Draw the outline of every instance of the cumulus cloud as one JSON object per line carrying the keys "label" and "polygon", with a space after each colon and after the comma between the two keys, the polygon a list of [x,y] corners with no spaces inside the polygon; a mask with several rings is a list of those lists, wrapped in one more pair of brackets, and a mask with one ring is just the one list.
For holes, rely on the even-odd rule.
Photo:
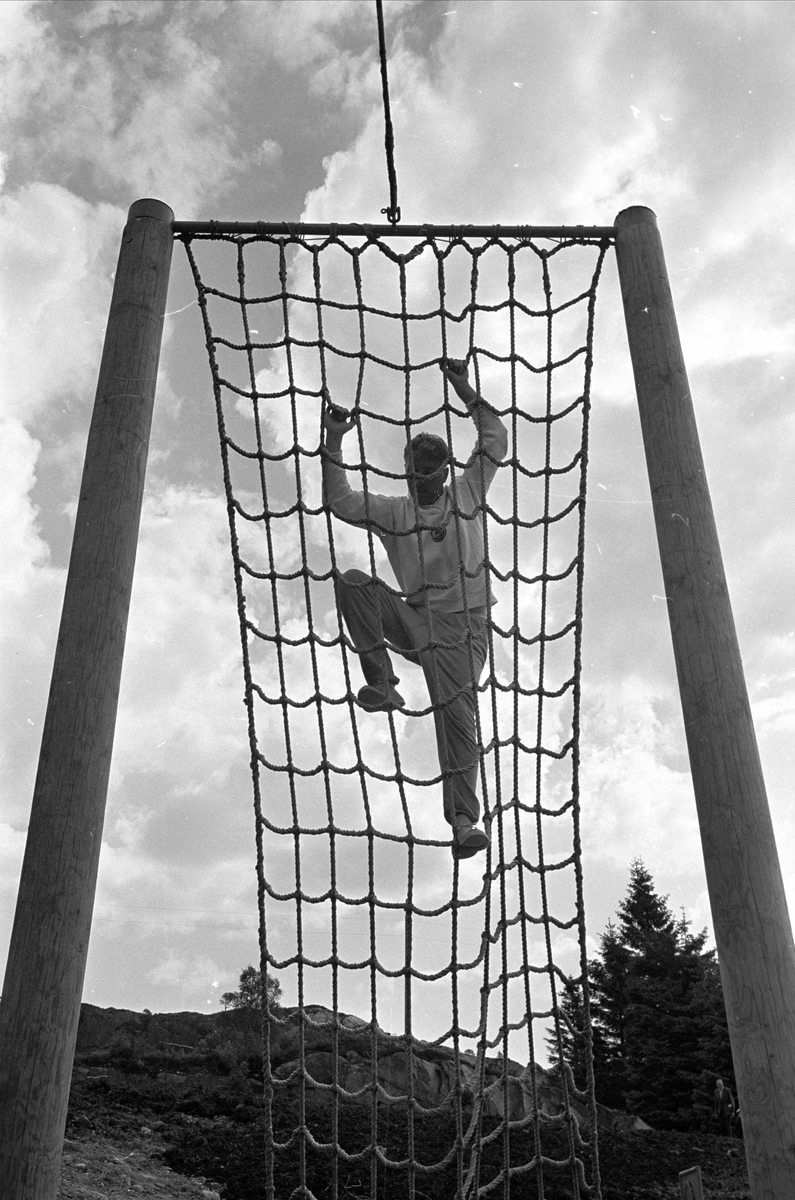
{"label": "cumulus cloud", "polygon": [[[386,5],[398,177],[404,221],[608,223],[628,203],[647,203],[659,212],[779,830],[787,833],[793,695],[788,515],[793,507],[788,392],[793,363],[791,231],[776,218],[792,189],[791,132],[779,114],[792,106],[785,5],[601,6],[598,18],[581,5],[464,4],[445,21],[432,5]],[[9,338],[4,415],[2,624],[5,641],[3,818],[11,824],[9,869],[18,860],[55,631],[69,525],[121,226],[129,200],[154,192],[181,216],[297,216],[304,193],[303,219],[380,221],[387,194],[374,12],[360,1],[197,5],[105,1],[83,5],[4,4],[2,83],[8,181],[0,206],[5,259],[2,301]],[[230,988],[256,952],[251,803],[238,636],[216,455],[198,404],[202,336],[178,251],[130,628],[88,991],[99,1002],[203,1006],[215,979]],[[701,915],[703,883],[656,553],[615,273],[608,261],[599,315],[591,463],[594,485],[588,553],[583,817],[589,879],[611,880],[590,916],[596,930],[615,909],[628,861],[640,852],[662,887]],[[414,771],[435,771],[435,742],[427,721],[398,717],[398,744]],[[388,724],[376,716],[361,719],[370,763],[386,771],[394,756]],[[269,448],[288,448],[294,435],[286,406],[274,395],[262,402]],[[355,755],[346,710],[332,705],[326,725],[334,755],[348,766]],[[451,880],[429,856],[415,877],[424,902],[443,903]],[[373,813],[384,828],[399,831],[405,819],[390,786],[372,786]],[[368,365],[366,405],[386,413],[396,373]],[[257,352],[257,387],[276,394],[288,385],[283,360]],[[418,788],[410,810],[420,836],[439,836],[439,808]],[[273,952],[286,955],[295,940],[293,907],[274,905]],[[403,852],[386,846],[378,880],[391,895],[405,886]],[[305,864],[318,886],[329,876],[328,845],[307,837]],[[309,395],[299,422],[299,441],[311,452],[319,436],[319,404]],[[328,353],[329,380],[341,399],[356,390],[344,355]],[[318,654],[322,690],[342,694],[338,648]],[[290,687],[304,698],[315,688],[310,658],[290,655]],[[394,465],[394,447],[372,422],[366,451],[383,471]],[[307,622],[301,588],[285,596],[285,627],[298,637]],[[333,782],[338,811],[360,819],[364,801],[342,778]],[[364,534],[335,529],[347,566],[367,555]],[[365,886],[353,838],[338,864],[352,889]],[[321,386],[316,356],[295,353],[305,391]],[[435,304],[435,278],[416,272],[412,305]],[[326,912],[318,905],[306,935],[320,951],[328,944]],[[250,408],[230,399],[229,428],[250,438]],[[303,762],[318,753],[318,729],[296,721]],[[323,788],[308,787],[301,801],[312,820],[325,821]],[[439,376],[428,369],[417,382],[417,400],[431,407]],[[261,505],[255,478],[243,471],[236,481],[247,507]],[[317,461],[304,463],[304,499],[319,501]],[[299,561],[294,527],[276,546],[280,564]],[[315,612],[325,637],[338,627],[328,594]],[[263,717],[263,746],[284,755],[283,733]],[[272,811],[290,817],[284,781],[270,781]],[[425,702],[421,673],[406,668],[408,704]],[[346,948],[358,954],[368,935],[351,912]],[[506,386],[498,367],[486,363],[482,379],[490,397]],[[324,530],[310,524],[310,553],[325,563]],[[242,540],[260,566],[267,556],[254,528]],[[401,948],[404,929],[384,920],[384,946]],[[274,851],[274,875],[289,884],[293,863]],[[369,997],[350,979],[350,1007],[366,1011]],[[447,952],[426,930],[425,965]],[[349,351],[343,324],[329,321],[327,336]],[[371,345],[398,361],[387,338],[373,330]],[[255,598],[249,615],[265,623],[269,601]],[[324,287],[341,287],[341,273],[325,266]],[[522,620],[536,620],[537,603],[521,601]],[[395,1001],[388,980],[378,992],[385,1010]],[[253,318],[263,342],[280,332]],[[295,286],[311,283],[305,267],[294,267]],[[477,867],[470,867],[465,886],[477,892]],[[274,666],[258,647],[256,670]],[[296,490],[284,472],[279,498]],[[262,212],[263,166],[271,189]],[[465,937],[477,941],[477,910]]]}
{"label": "cumulus cloud", "polygon": [[[49,24],[35,6],[18,8],[12,27],[13,47],[5,46],[12,65],[5,87],[6,130],[16,176],[31,174],[68,181],[76,190],[95,189],[104,197],[153,195],[166,200],[184,220],[194,215],[199,204],[227,184],[244,166],[228,116],[217,56],[204,49],[195,38],[189,8],[145,4],[137,6],[101,6],[76,13],[80,37],[74,38],[68,12]],[[213,21],[218,7],[202,5],[202,17]]]}
{"label": "cumulus cloud", "polygon": [[109,205],[94,207],[56,185],[34,183],[0,197],[2,276],[0,303],[7,336],[1,396],[4,461],[1,486],[4,523],[0,593],[3,663],[3,751],[7,767],[3,787],[8,818],[21,824],[25,818],[34,769],[64,576],[51,560],[51,547],[41,532],[40,508],[55,496],[46,470],[40,464],[42,441],[32,433],[54,409],[67,424],[73,415],[84,422],[97,369],[112,281],[113,242],[118,238],[119,212]]}
{"label": "cumulus cloud", "polygon": [[[346,45],[352,37],[360,40],[359,53],[372,57],[377,46],[375,12],[355,0],[308,0],[296,6],[287,0],[277,0],[271,3],[252,5],[249,15],[251,33],[266,40],[269,53],[290,69],[323,70],[343,54],[350,63],[357,55]],[[416,4],[416,0],[398,0],[384,8],[386,24],[394,26],[405,11]]]}
{"label": "cumulus cloud", "polygon": [[[627,846],[635,846],[635,854],[643,858],[652,873],[691,872],[698,869],[700,850],[688,766],[678,742],[679,730],[655,711],[662,698],[650,693],[647,681],[629,675],[617,686],[590,688],[584,717],[588,749],[583,764],[583,792],[586,809],[585,834],[591,851],[619,866],[626,861]],[[678,847],[676,862],[670,860],[669,849],[672,843]]]}
{"label": "cumulus cloud", "polygon": [[[114,770],[122,775],[143,757],[153,770],[158,768],[157,748],[168,747],[162,757],[183,780],[185,764],[202,776],[223,753],[225,740],[231,736],[231,720],[244,717],[240,700],[240,645],[231,581],[226,514],[217,496],[171,488],[148,494],[142,518],[128,636],[122,695],[121,739],[117,740]],[[153,696],[152,681],[157,680],[157,691]]]}
{"label": "cumulus cloud", "polygon": [[262,165],[273,166],[277,165],[281,162],[283,155],[283,151],[281,146],[273,139],[265,138],[261,144],[258,151],[259,161]]}
{"label": "cumulus cloud", "polygon": [[2,781],[3,807],[6,819],[21,824],[25,818],[41,727],[41,709],[50,672],[50,658],[64,574],[50,565],[48,549],[37,530],[36,513],[28,498],[38,446],[16,420],[0,421],[5,457],[0,493],[6,533],[0,552],[2,579],[0,586],[0,651],[5,668],[0,696],[2,708]]}
{"label": "cumulus cloud", "polygon": [[164,7],[164,0],[98,0],[92,5],[83,7],[76,11],[73,24],[82,36],[108,26],[122,26],[137,23],[145,23],[160,14]]}
{"label": "cumulus cloud", "polygon": [[[789,297],[789,230],[772,229],[766,215],[781,208],[778,198],[793,184],[788,130],[768,121],[761,141],[748,139],[751,105],[759,105],[760,58],[746,38],[766,38],[781,29],[778,16],[715,13],[705,5],[674,13],[611,6],[583,32],[583,10],[498,6],[467,10],[444,27],[430,62],[397,42],[390,63],[401,204],[405,219],[491,220],[496,207],[502,221],[608,222],[627,203],[647,203],[659,213],[730,571],[753,683],[757,655],[788,633],[787,618],[755,595],[762,577],[774,594],[786,595],[787,557],[777,539],[775,513],[791,511],[791,474],[778,476],[769,420],[759,424],[759,412],[771,412],[774,375],[789,376],[793,349]],[[689,851],[679,862],[698,875],[699,844],[686,764],[667,766],[659,721],[625,676],[608,705],[615,719],[588,722],[585,756],[589,790],[587,817],[604,836],[589,843],[594,861],[603,860],[609,844],[626,861],[641,846],[656,873],[678,872],[668,853],[672,825]],[[598,515],[597,536],[614,564],[622,560],[621,577],[607,575],[592,617],[607,628],[594,636],[600,668],[611,672],[636,644],[623,621],[621,636],[612,636],[610,612],[622,607],[632,571],[625,549],[634,544],[651,571],[641,628],[653,633],[645,664],[670,696],[673,686],[664,608],[652,602],[660,594],[650,521],[643,513],[607,509]],[[306,219],[332,219],[353,196],[355,209],[376,220],[378,167],[383,157],[381,116],[376,107],[354,145],[332,157],[324,184],[307,198]],[[632,403],[632,390],[617,295],[609,272],[599,317],[597,400]],[[613,496],[628,494],[612,442],[595,446],[591,470]],[[785,846],[787,825],[782,750],[770,748],[771,797]],[[785,671],[775,699],[757,704],[761,726],[789,720],[793,694]],[[534,71],[518,70],[529,42],[518,31],[533,19]],[[729,54],[736,76],[723,75],[718,50],[735,18]],[[562,96],[570,118],[563,133],[553,111]],[[550,45],[570,47],[567,55],[545,53]],[[680,729],[674,706],[665,718]],[[646,485],[639,474],[639,502]]]}
{"label": "cumulus cloud", "polygon": [[94,206],[60,186],[35,183],[0,198],[3,280],[0,302],[9,336],[3,383],[5,411],[28,421],[55,400],[72,405],[77,397],[85,397],[95,379],[110,296],[120,231],[124,220],[122,210],[109,205]]}
{"label": "cumulus cloud", "polygon": [[[217,60],[200,48],[177,13],[159,41],[153,24],[163,17],[163,5],[118,5],[108,3],[47,15],[33,4],[3,6],[3,85],[8,181],[0,202],[3,247],[2,306],[4,327],[9,333],[3,382],[2,417],[4,436],[3,509],[8,536],[3,539],[3,807],[17,830],[24,825],[31,792],[64,575],[60,564],[70,523],[126,204],[137,194],[155,191],[186,210],[238,169],[217,83]],[[120,728],[117,780],[150,753],[145,729]],[[177,696],[161,704],[162,729],[177,741],[191,723]],[[183,680],[184,689],[208,701],[221,693],[235,634],[233,620],[231,637],[214,666],[221,685],[215,692]],[[120,26],[137,28],[133,45],[127,37],[109,48],[106,31]],[[127,680],[135,678],[135,615]],[[148,873],[139,859],[126,886]],[[188,728],[185,755],[199,742]],[[161,498],[160,519],[165,509],[178,503]],[[125,746],[137,739],[126,766]],[[197,595],[209,594],[204,581],[196,585]],[[124,197],[119,207],[101,196]],[[81,39],[68,26],[74,14]],[[277,158],[276,144],[266,147],[272,161]],[[240,683],[232,690],[239,712]],[[146,591],[146,565],[138,581]],[[175,601],[175,612],[185,611],[184,601]]]}

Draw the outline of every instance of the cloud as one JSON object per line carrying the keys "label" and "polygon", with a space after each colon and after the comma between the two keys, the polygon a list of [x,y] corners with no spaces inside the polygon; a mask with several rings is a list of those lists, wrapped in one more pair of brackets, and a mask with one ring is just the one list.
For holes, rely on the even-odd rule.
{"label": "cloud", "polygon": [[14,909],[17,888],[25,846],[25,833],[5,822],[0,822],[0,910],[4,915],[0,929],[0,958],[4,963],[7,955],[11,929],[10,916]]}
{"label": "cloud", "polygon": [[[789,763],[793,702],[789,552],[791,515],[792,231],[770,217],[785,210],[793,183],[792,131],[780,114],[791,109],[790,36],[784,5],[603,6],[598,21],[578,5],[467,4],[440,22],[432,5],[386,4],[399,194],[405,220],[607,222],[627,203],[648,203],[659,212],[777,820],[790,878]],[[91,5],[1,5],[8,184],[0,206],[5,260],[2,300],[9,338],[4,415],[2,628],[5,634],[3,817],[18,831],[32,783],[78,472],[124,211],[137,194],[158,193],[181,215],[262,216],[262,163],[269,168],[268,214],[298,213],[305,188],[304,219],[379,221],[388,197],[374,11],[364,3],[146,4],[111,1]],[[202,1006],[215,979],[230,987],[256,952],[251,799],[238,632],[217,463],[198,401],[202,337],[177,255],[133,605],[87,994],[107,1002]],[[613,881],[592,912],[592,929],[614,911],[630,857],[641,852],[663,891],[681,888],[688,912],[703,909],[703,879],[675,687],[641,444],[614,268],[608,260],[600,304],[591,450],[592,479],[603,485],[591,506],[586,593],[583,808],[587,879]],[[402,761],[416,774],[435,772],[435,740],[429,722],[400,716],[396,724]],[[309,396],[299,421],[305,501],[319,501],[319,405]],[[450,860],[436,850],[417,854],[414,898],[441,904],[451,891]],[[368,764],[386,774],[395,765],[389,724],[377,716],[361,717]],[[331,705],[324,719],[333,761],[349,766],[356,755],[347,708]],[[369,799],[378,826],[399,832],[405,820],[394,785],[370,780]],[[404,851],[378,844],[378,885],[391,896],[406,894]],[[271,396],[263,402],[268,449],[290,447],[294,435],[286,404]],[[365,403],[382,416],[394,401],[396,372],[369,362]],[[418,788],[409,797],[411,817],[423,837],[443,833],[437,796]],[[301,844],[306,879],[319,888],[329,873],[328,839],[308,835]],[[300,761],[319,757],[319,731],[312,709],[290,715]],[[284,630],[300,637],[307,627],[303,580],[283,588]],[[365,819],[360,785],[333,777],[334,811],[354,823]],[[301,649],[287,655],[289,690],[304,699],[315,691],[311,656]],[[357,363],[328,350],[327,376],[340,399],[355,394]],[[366,888],[360,838],[337,842],[346,887]],[[295,945],[295,905],[273,902],[273,946],[280,955]],[[317,650],[323,693],[338,698],[344,689],[339,648]],[[382,471],[394,467],[395,441],[369,420],[366,453]],[[312,586],[316,626],[327,637],[338,629],[330,589]],[[285,363],[257,352],[258,384],[263,392],[286,387]],[[334,530],[346,566],[369,557],[364,534],[342,527]],[[275,709],[261,715],[262,747],[285,756],[283,722]],[[323,780],[301,785],[302,814],[325,822]],[[269,811],[291,821],[289,789],[283,777],[267,779]],[[412,306],[436,305],[434,272],[412,274]],[[295,521],[274,546],[280,568],[301,558]],[[249,407],[231,400],[228,427],[254,447]],[[320,386],[316,355],[295,351],[300,387]],[[439,375],[428,367],[417,377],[415,398],[431,410]],[[267,550],[257,525],[241,535],[245,553],[267,568]],[[306,523],[312,563],[327,563],[322,521]],[[294,888],[294,855],[273,849],[273,877]],[[327,910],[318,905],[309,921],[312,945],[328,946]],[[422,674],[408,666],[403,677],[410,706],[425,703]],[[340,350],[358,344],[341,321],[329,318],[325,337]],[[262,505],[254,470],[235,478],[247,507]],[[254,668],[267,683],[279,678],[273,654],[256,646]],[[359,909],[349,916],[348,950],[368,952]],[[398,964],[405,932],[397,919],[381,928]],[[390,336],[368,328],[368,346],[397,362]],[[484,364],[489,397],[507,387],[499,364]],[[326,254],[322,286],[350,288]],[[266,625],[270,600],[255,592],[248,615]],[[461,935],[477,943],[482,912],[475,905]],[[295,485],[284,470],[274,496],[294,502]],[[366,1011],[369,998],[353,978],[350,1007]],[[431,964],[447,951],[429,937],[422,962]],[[418,357],[435,355],[435,336],[411,345]],[[538,604],[520,600],[522,621],[535,622]],[[480,888],[477,863],[464,877],[471,896]],[[290,279],[303,289],[312,278],[298,265]],[[379,982],[379,1002],[391,1002],[392,981]],[[373,271],[372,295],[393,284]],[[280,334],[256,317],[262,341]],[[23,835],[11,832],[12,869]],[[318,970],[312,984],[319,997],[328,979]],[[505,339],[497,320],[483,334]],[[566,781],[550,773],[556,797]]]}
{"label": "cloud", "polygon": [[[265,5],[256,5],[251,13],[251,30],[267,41],[268,52],[291,70],[310,68],[322,74],[343,55],[348,69],[355,56],[346,53],[345,41],[351,38],[359,39],[362,52],[371,58],[377,45],[375,11],[357,0],[304,0],[296,5],[287,0]],[[385,20],[387,27],[396,25],[404,14],[416,4],[416,0],[395,0],[385,7]],[[319,77],[314,72],[310,77],[315,82]]]}
{"label": "cloud", "polygon": [[122,26],[135,23],[147,23],[161,14],[165,6],[164,0],[96,0],[93,4],[77,9],[73,19],[75,28],[80,31],[81,36],[109,26]]}
{"label": "cloud", "polygon": [[32,757],[37,749],[64,576],[51,560],[51,549],[42,532],[40,508],[54,498],[51,461],[41,470],[42,441],[31,431],[45,427],[49,414],[56,412],[67,429],[71,420],[85,421],[96,377],[112,280],[113,249],[121,224],[119,211],[106,204],[96,208],[56,185],[34,183],[0,197],[1,263],[0,307],[7,336],[0,407],[4,454],[1,488],[5,535],[0,550],[2,565],[0,592],[3,664],[3,742],[7,765],[6,810],[15,822],[22,822],[32,784]]}
{"label": "cloud", "polygon": [[124,216],[118,208],[103,204],[95,207],[63,188],[50,184],[34,183],[0,198],[0,231],[2,235],[2,287],[0,297],[8,338],[3,383],[4,410],[28,421],[55,400],[72,405],[77,397],[85,397],[95,380],[112,286],[112,273]]}
{"label": "cloud", "polygon": [[219,496],[194,490],[170,487],[160,490],[151,488],[146,495],[140,532],[123,679],[120,720],[114,758],[114,787],[142,761],[152,771],[163,771],[184,783],[192,777],[205,778],[214,765],[223,768],[243,744],[238,726],[246,717],[241,703],[240,644],[233,591],[226,512]]}
{"label": "cloud", "polygon": [[[124,195],[161,190],[174,204],[189,206],[237,169],[217,87],[217,59],[201,49],[178,14],[159,34],[154,27],[165,11],[162,5],[108,4],[75,8],[76,27],[86,40],[76,40],[69,23],[72,12],[53,12],[50,23],[36,5],[3,5],[4,107],[10,184],[0,200],[3,266],[1,302],[7,339],[2,401],[6,454],[3,509],[9,532],[3,543],[4,568],[2,588],[4,655],[16,684],[4,694],[8,797],[15,820],[22,821],[32,781],[31,760],[38,740],[63,571],[53,568],[38,516],[41,505],[51,528],[57,509],[74,511],[63,499],[75,485],[100,355],[124,208],[78,195],[46,176],[71,177],[79,186],[89,183],[88,168],[101,189],[119,187]],[[106,31],[131,24],[139,28],[140,44],[107,42]],[[40,442],[28,432],[31,425],[47,431],[42,471]],[[277,148],[269,143],[267,153],[275,160]],[[27,171],[40,177],[24,182]]]}
{"label": "cloud", "polygon": [[15,419],[0,419],[0,435],[4,449],[3,471],[0,477],[0,509],[4,517],[4,535],[0,549],[0,657],[3,667],[0,691],[2,783],[2,803],[6,820],[21,825],[27,812],[46,692],[51,666],[50,658],[64,574],[50,565],[48,549],[37,528],[36,513],[27,496],[33,480],[38,445]]}
{"label": "cloud", "polygon": [[[582,774],[584,851],[587,865],[589,858],[625,867],[631,857],[641,856],[654,877],[699,872],[701,860],[700,841],[689,771],[679,743],[680,736],[677,720],[662,720],[655,710],[661,698],[652,694],[646,681],[638,677],[628,676],[605,687],[591,683],[586,692],[587,702],[583,717],[584,745]],[[675,859],[670,856],[671,845],[678,847]]]}
{"label": "cloud", "polygon": [[[201,1006],[212,996],[211,981],[221,978],[231,987],[243,965],[255,955],[257,922],[251,794],[239,633],[233,587],[226,512],[221,497],[204,489],[159,484],[155,479],[148,488],[143,509],[97,895],[96,954],[114,964],[96,984],[112,1002],[150,1006],[153,993],[162,1007]],[[114,949],[123,939],[129,953],[121,959]],[[96,982],[89,970],[86,995],[90,999]]]}
{"label": "cloud", "polygon": [[[152,195],[166,200],[183,219],[194,216],[198,207],[230,182],[245,166],[229,121],[219,58],[197,42],[188,9],[158,5],[118,6],[111,4],[79,12],[76,27],[70,26],[68,13],[48,23],[36,6],[21,8],[13,25],[13,61],[5,89],[6,143],[15,177],[34,172],[41,178],[68,180],[76,190],[98,194],[104,200]],[[218,6],[201,5],[201,19],[215,20]]]}
{"label": "cloud", "polygon": [[281,161],[283,157],[283,152],[282,148],[274,139],[265,138],[259,148],[259,160],[260,164],[268,166],[277,166]]}

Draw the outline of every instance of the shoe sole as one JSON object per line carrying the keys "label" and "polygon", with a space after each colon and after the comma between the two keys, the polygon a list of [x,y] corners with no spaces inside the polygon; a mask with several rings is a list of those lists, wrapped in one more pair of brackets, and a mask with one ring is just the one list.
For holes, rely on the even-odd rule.
{"label": "shoe sole", "polygon": [[486,849],[489,844],[489,840],[485,833],[480,831],[476,831],[468,837],[466,841],[461,844],[454,842],[452,849],[454,857],[461,858],[469,858]]}

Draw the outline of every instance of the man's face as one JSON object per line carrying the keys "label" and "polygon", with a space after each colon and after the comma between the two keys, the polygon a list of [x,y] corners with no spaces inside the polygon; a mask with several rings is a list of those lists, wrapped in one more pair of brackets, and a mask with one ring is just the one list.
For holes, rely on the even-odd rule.
{"label": "man's face", "polygon": [[441,471],[446,464],[437,453],[434,453],[435,447],[428,449],[427,445],[420,444],[416,447],[409,443],[404,448],[404,462],[407,476],[411,477],[411,472],[415,472],[420,475],[432,475]]}
{"label": "man's face", "polygon": [[415,471],[423,474],[428,473],[436,469],[431,463],[427,461],[427,457],[423,452],[422,448],[415,451],[411,444],[407,444],[404,451],[404,460],[407,472],[413,469]]}
{"label": "man's face", "polygon": [[407,445],[404,454],[404,460],[408,486],[411,491],[416,490],[418,485],[422,488],[422,480],[417,476],[422,476],[427,474],[427,464],[421,456],[414,457],[411,447]]}

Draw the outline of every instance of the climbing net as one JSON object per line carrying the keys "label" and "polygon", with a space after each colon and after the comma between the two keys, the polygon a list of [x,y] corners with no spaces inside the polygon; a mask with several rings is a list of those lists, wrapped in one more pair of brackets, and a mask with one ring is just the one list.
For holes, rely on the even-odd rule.
{"label": "climbing net", "polygon": [[[183,234],[203,318],[216,402],[240,625],[256,824],[262,971],[278,972],[287,1007],[266,1011],[264,1068],[267,1117],[263,1188],[266,1196],[525,1196],[535,1179],[538,1195],[599,1196],[580,851],[578,752],[585,498],[595,297],[608,239],[439,236],[429,229],[406,247],[394,234],[308,235],[298,226]],[[477,696],[480,790],[490,847],[472,859],[454,858],[442,810],[442,781],[429,696],[421,670],[396,658],[407,707],[386,713],[364,711],[356,697],[364,679],[336,601],[340,573],[354,566],[395,586],[376,526],[344,524],[323,502],[322,389],[357,416],[342,453],[352,487],[367,494],[405,495],[404,446],[419,429],[441,434],[451,447],[457,479],[477,438],[472,419],[438,368],[444,357],[468,360],[472,383],[508,427],[509,447],[483,504],[485,560],[494,601],[487,619],[488,653]],[[566,979],[585,997],[576,1019],[560,1005]],[[588,1082],[576,1081],[570,1067],[572,1043],[584,1047]],[[537,1065],[546,1043],[553,1059],[549,1074]]]}

